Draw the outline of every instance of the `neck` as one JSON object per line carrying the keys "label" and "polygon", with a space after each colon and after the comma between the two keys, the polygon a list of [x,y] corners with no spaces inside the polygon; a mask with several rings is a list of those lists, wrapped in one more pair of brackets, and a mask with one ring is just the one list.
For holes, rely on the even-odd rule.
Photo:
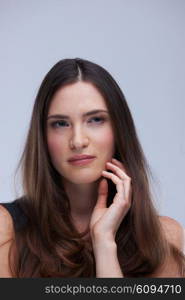
{"label": "neck", "polygon": [[63,182],[65,190],[70,201],[71,213],[73,216],[85,218],[90,216],[96,203],[98,194],[97,195],[98,190],[99,180],[96,181],[91,183],[81,184],[75,184],[71,182],[64,180]]}
{"label": "neck", "polygon": [[71,216],[75,226],[79,232],[83,232],[88,228],[92,212],[97,201],[99,180],[96,181],[91,183],[81,184],[75,184],[64,179],[63,182],[64,188],[67,195],[69,199],[71,211]]}

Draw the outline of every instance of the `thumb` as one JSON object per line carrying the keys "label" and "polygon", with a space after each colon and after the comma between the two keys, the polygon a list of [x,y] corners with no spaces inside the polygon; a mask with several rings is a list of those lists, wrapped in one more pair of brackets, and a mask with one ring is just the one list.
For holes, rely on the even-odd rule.
{"label": "thumb", "polygon": [[108,184],[106,179],[102,179],[100,182],[98,189],[98,197],[96,205],[96,207],[101,208],[105,208],[106,206],[108,191]]}

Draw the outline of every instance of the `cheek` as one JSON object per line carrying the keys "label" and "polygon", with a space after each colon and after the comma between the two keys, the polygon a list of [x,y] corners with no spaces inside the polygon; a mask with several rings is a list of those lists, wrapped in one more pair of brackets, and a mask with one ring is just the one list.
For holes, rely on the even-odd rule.
{"label": "cheek", "polygon": [[107,129],[107,130],[102,133],[104,134],[97,135],[96,138],[97,143],[100,147],[102,149],[105,151],[107,150],[111,152],[114,152],[114,144],[115,144],[113,131],[111,129]]}
{"label": "cheek", "polygon": [[61,140],[57,137],[58,138],[48,137],[47,141],[48,145],[48,149],[51,156],[53,158],[57,157],[58,154],[61,154],[63,146],[63,144]]}

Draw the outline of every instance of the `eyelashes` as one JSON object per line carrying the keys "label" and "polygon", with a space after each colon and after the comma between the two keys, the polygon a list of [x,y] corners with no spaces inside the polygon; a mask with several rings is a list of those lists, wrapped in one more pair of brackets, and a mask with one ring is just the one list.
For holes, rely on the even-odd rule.
{"label": "eyelashes", "polygon": [[[56,128],[65,127],[69,127],[64,125],[68,124],[67,121],[63,120],[57,120],[59,121],[55,121],[51,123],[51,127]],[[106,119],[105,117],[92,117],[94,118],[90,118],[88,121],[88,122],[97,124],[98,125],[103,123],[107,120]],[[91,122],[94,120],[96,120],[95,122]],[[59,124],[60,124],[60,126],[56,126]],[[62,125],[64,126],[61,126]]]}

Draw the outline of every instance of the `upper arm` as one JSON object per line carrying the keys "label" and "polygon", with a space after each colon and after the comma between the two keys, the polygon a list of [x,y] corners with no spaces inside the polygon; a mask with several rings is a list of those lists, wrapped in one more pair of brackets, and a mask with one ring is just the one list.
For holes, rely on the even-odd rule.
{"label": "upper arm", "polygon": [[0,278],[5,277],[12,277],[10,270],[9,263],[9,256],[8,258],[10,247],[12,243],[14,236],[13,221],[11,216],[7,210],[1,204],[0,206]]}
{"label": "upper arm", "polygon": [[[167,240],[176,247],[183,252],[184,248],[184,241],[185,243],[184,236],[184,229],[180,223],[174,219],[166,216],[161,216],[159,218]],[[180,273],[179,272],[179,267],[175,259],[171,256],[167,256],[164,264],[157,269],[151,276],[152,277],[177,277],[181,277]]]}

